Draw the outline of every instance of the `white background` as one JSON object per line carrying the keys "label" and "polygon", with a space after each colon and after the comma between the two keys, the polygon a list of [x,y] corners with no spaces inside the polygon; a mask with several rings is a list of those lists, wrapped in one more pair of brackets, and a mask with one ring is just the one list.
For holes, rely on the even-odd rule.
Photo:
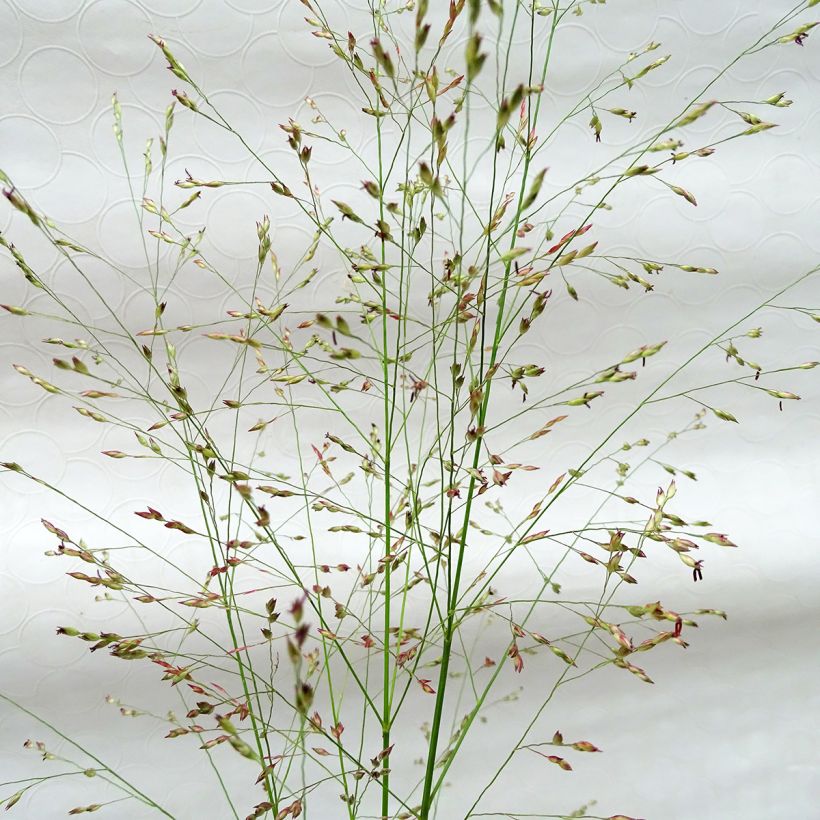
{"label": "white background", "polygon": [[[729,611],[729,622],[703,620],[686,653],[668,645],[645,657],[655,687],[611,669],[562,691],[542,726],[547,737],[559,727],[569,739],[588,739],[606,751],[580,760],[573,774],[530,758],[511,768],[487,809],[512,805],[522,812],[568,812],[596,798],[595,814],[621,813],[660,820],[819,817],[820,613],[817,514],[820,498],[820,389],[815,369],[766,385],[802,394],[779,413],[774,400],[754,390],[711,394],[716,405],[729,407],[743,422],[737,427],[712,419],[693,443],[676,444],[663,459],[696,472],[700,482],[681,489],[680,508],[730,534],[742,549],[707,553],[704,582],[695,586],[682,564],[663,560],[642,578],[634,602],[659,599],[677,611],[713,606]],[[352,122],[348,78],[328,61],[324,44],[307,34],[301,3],[291,0],[0,0],[0,165],[41,209],[128,267],[135,262],[127,194],[111,134],[110,96],[116,90],[123,105],[128,156],[138,168],[145,137],[157,134],[174,80],[147,34],[163,34],[189,72],[220,101],[267,158],[285,150],[279,124],[303,109],[307,93]],[[583,292],[577,306],[565,299],[556,333],[526,340],[536,350],[548,350],[558,379],[644,343],[668,338],[676,360],[814,264],[820,253],[820,61],[815,34],[804,47],[782,46],[735,66],[713,92],[719,97],[753,101],[786,90],[792,109],[754,109],[782,126],[752,139],[740,140],[682,171],[676,180],[697,195],[698,210],[650,185],[598,218],[609,249],[717,267],[719,278],[667,274],[647,300],[615,289]],[[127,772],[184,818],[225,818],[209,772],[195,752],[162,740],[161,724],[129,724],[101,700],[107,692],[135,704],[157,680],[52,634],[57,623],[81,623],[104,629],[107,616],[41,552],[51,545],[37,521],[43,515],[85,533],[92,524],[59,499],[3,476],[0,555],[0,688]],[[656,39],[675,57],[622,102],[641,112],[679,106],[790,5],[762,0],[613,0],[569,22],[557,49],[552,104],[562,109],[620,56]],[[93,424],[71,418],[67,402],[51,398],[11,371],[12,361],[46,369],[49,351],[33,346],[44,334],[5,314],[1,318],[0,453],[85,498],[105,515],[117,515],[175,491],[173,475],[142,470],[140,484],[98,451],[114,445]],[[274,244],[303,234],[276,218],[275,204],[262,194],[208,199],[217,250],[230,260],[255,255],[254,222],[267,210],[274,214]],[[774,368],[820,358],[820,324],[779,311],[747,323],[765,327],[762,340],[744,342],[745,354]],[[204,128],[182,128],[171,175],[243,178],[256,172],[233,142]],[[47,768],[20,745],[27,738],[52,738],[29,718],[0,704],[0,772],[10,779]],[[470,766],[480,767],[488,740],[507,737],[503,711],[483,740],[469,745],[453,775],[441,816],[457,817],[475,794]],[[13,810],[26,819],[62,817],[69,807],[94,800],[94,783],[56,782]],[[551,145],[548,162],[558,184],[594,147],[584,118]],[[626,406],[555,440],[555,475],[583,455],[592,429],[606,430]],[[191,279],[170,305],[184,318],[225,301],[213,282]],[[659,404],[630,432],[659,439],[697,408]],[[27,305],[33,294],[5,253],[0,260],[0,302]],[[110,296],[139,324],[141,307],[123,283],[109,282]],[[713,353],[696,384],[737,375]],[[780,303],[820,307],[817,279]],[[23,246],[27,226],[3,206],[0,227]],[[608,121],[603,142],[622,146],[632,135],[625,124]],[[327,3],[355,29],[364,3]],[[537,677],[508,680],[505,692],[524,684],[521,703],[540,694]],[[325,158],[325,180],[349,182],[345,164]],[[30,261],[54,277],[56,257],[34,250]],[[132,803],[105,809],[112,817],[143,817]],[[692,141],[715,130],[718,118],[692,130]],[[287,441],[275,439],[269,444],[291,459]],[[323,817],[343,816],[337,805],[329,804]],[[229,772],[248,775],[226,756]]]}

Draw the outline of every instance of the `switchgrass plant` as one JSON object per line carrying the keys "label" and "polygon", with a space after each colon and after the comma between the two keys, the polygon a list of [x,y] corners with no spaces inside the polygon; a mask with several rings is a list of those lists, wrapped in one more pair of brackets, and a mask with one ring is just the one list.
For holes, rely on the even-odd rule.
{"label": "switchgrass plant", "polygon": [[[139,271],[129,270],[60,228],[4,169],[5,198],[24,218],[0,241],[32,288],[29,303],[3,306],[10,321],[32,322],[54,355],[52,373],[15,360],[19,375],[107,434],[100,464],[164,464],[173,493],[137,477],[131,487],[152,501],[110,518],[87,495],[5,460],[8,481],[32,481],[82,509],[93,537],[42,513],[53,556],[102,609],[119,603],[103,632],[77,621],[55,624],[59,637],[149,671],[164,708],[107,698],[129,721],[161,723],[180,754],[205,756],[202,788],[214,791],[212,817],[430,818],[487,816],[488,799],[505,808],[492,816],[596,817],[588,805],[566,816],[548,794],[535,806],[497,785],[522,756],[539,755],[550,778],[583,765],[595,742],[544,728],[556,692],[587,674],[632,676],[637,686],[652,684],[650,651],[667,642],[686,647],[699,616],[726,616],[719,609],[680,612],[639,585],[647,562],[677,567],[681,584],[701,581],[710,551],[736,547],[728,535],[675,502],[677,483],[697,476],[663,459],[665,447],[714,423],[731,430],[733,394],[755,390],[763,413],[796,403],[799,379],[818,362],[758,364],[759,315],[785,308],[820,322],[816,306],[796,306],[781,298],[818,271],[802,272],[751,310],[728,314],[723,328],[692,352],[659,337],[584,364],[584,372],[560,382],[553,352],[530,336],[568,316],[570,335],[576,301],[615,287],[642,301],[673,283],[718,274],[701,259],[626,258],[598,238],[623,187],[640,199],[649,189],[697,207],[696,193],[684,187],[689,166],[765,139],[790,100],[776,88],[763,100],[721,100],[721,80],[738,61],[803,45],[813,26],[804,1],[783,12],[740,54],[728,56],[696,98],[677,101],[668,117],[632,108],[630,93],[664,70],[669,54],[654,41],[625,56],[605,54],[606,67],[573,105],[559,111],[551,96],[555,48],[567,23],[581,15],[593,26],[601,0],[371,3],[368,24],[353,32],[337,29],[332,1],[301,0],[310,33],[331,52],[356,94],[356,122],[338,121],[309,98],[303,115],[279,124],[289,155],[271,162],[175,57],[171,45],[151,34],[177,83],[161,134],[149,139],[138,171],[125,148],[121,101],[113,98],[113,124],[134,206],[134,228],[145,254]],[[50,739],[25,742],[50,762],[48,773],[5,785],[7,810],[26,794],[35,816],[53,778],[88,777],[89,801],[68,814],[146,811],[185,818],[58,727],[19,704]],[[269,199],[269,213],[258,213],[255,262],[235,274],[210,243],[203,202],[242,185]],[[201,178],[195,167],[174,182],[167,171],[181,120],[203,122],[243,146],[255,169],[245,178]],[[580,122],[588,137],[577,144],[578,177],[570,185],[550,182],[551,145]],[[177,282],[192,273],[220,295],[197,303],[191,322],[179,324]],[[28,259],[27,246],[47,242],[75,275],[71,292]],[[669,433],[664,438],[624,437],[658,401],[668,405]],[[140,316],[122,315],[106,294],[99,270],[142,298]],[[551,445],[566,429],[583,440],[584,456],[574,464],[557,463]],[[327,190],[317,159],[329,152],[344,158],[344,191]],[[519,682],[526,692],[505,715],[506,733],[487,735],[495,711]],[[308,228],[306,245],[277,241],[280,213]],[[601,433],[590,422],[611,399],[630,408]],[[484,743],[480,769],[459,768],[466,748]],[[708,380],[699,373],[724,358],[731,373]],[[607,131],[628,124],[626,147],[608,144]],[[459,801],[442,803],[443,787],[455,777]],[[589,503],[581,516],[568,502],[578,490]],[[355,124],[370,138],[357,144],[346,133]],[[86,319],[83,304],[94,304],[104,318]]]}

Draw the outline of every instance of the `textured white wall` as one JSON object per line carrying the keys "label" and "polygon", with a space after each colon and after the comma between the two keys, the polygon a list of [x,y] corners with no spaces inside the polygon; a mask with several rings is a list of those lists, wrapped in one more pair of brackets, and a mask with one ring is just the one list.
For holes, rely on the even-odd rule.
{"label": "textured white wall", "polygon": [[[621,812],[654,820],[820,818],[820,771],[815,741],[820,719],[820,613],[817,512],[820,505],[820,386],[815,369],[790,378],[789,385],[804,397],[778,413],[775,402],[754,392],[722,394],[743,423],[737,427],[712,420],[697,444],[675,443],[664,460],[696,471],[701,481],[681,488],[681,506],[732,535],[743,549],[707,554],[705,582],[695,586],[677,563],[661,561],[642,578],[635,600],[660,600],[676,610],[715,606],[729,611],[729,622],[704,622],[685,655],[665,647],[647,657],[655,688],[610,669],[567,688],[553,704],[541,728],[588,739],[604,749],[568,774],[529,758],[509,770],[502,782],[513,801],[522,812],[567,812],[594,798],[596,814]],[[173,81],[147,33],[164,35],[184,65],[231,115],[267,159],[286,156],[278,123],[304,111],[307,93],[342,121],[353,118],[348,77],[330,64],[322,43],[307,34],[297,0],[0,0],[0,164],[41,209],[133,272],[140,268],[128,195],[111,132],[110,94],[116,90],[123,105],[127,153],[137,169],[146,136],[157,135]],[[698,210],[650,185],[618,198],[615,210],[597,219],[607,249],[715,266],[720,278],[666,274],[648,299],[613,288],[581,288],[581,302],[561,301],[562,316],[527,342],[536,358],[547,352],[558,380],[642,343],[668,338],[675,360],[819,260],[820,248],[820,61],[813,36],[802,50],[788,45],[745,61],[729,72],[714,94],[754,101],[785,90],[795,106],[771,111],[781,128],[729,144],[713,157],[688,164],[676,179],[698,197]],[[85,652],[85,646],[53,636],[58,623],[107,624],[117,613],[89,605],[88,591],[65,578],[65,564],[45,558],[41,514],[89,534],[97,530],[87,516],[55,496],[1,475],[0,612],[0,687],[162,796],[179,818],[225,818],[204,760],[160,739],[165,729],[124,721],[101,698],[108,692],[137,705],[158,677]],[[550,102],[561,111],[620,55],[656,39],[675,57],[623,102],[647,114],[646,121],[608,126],[604,142],[616,148],[675,109],[791,5],[783,0],[613,0],[570,23],[558,45]],[[176,475],[144,461],[137,484],[133,465],[101,460],[98,451],[122,445],[98,426],[72,419],[66,402],[46,396],[12,372],[10,362],[46,363],[39,325],[0,316],[0,453],[87,499],[103,514],[117,518],[176,490]],[[237,278],[256,251],[254,222],[266,211],[274,214],[274,245],[286,246],[307,232],[263,193],[231,191],[212,194],[190,223],[211,222],[215,254]],[[235,142],[214,130],[181,123],[174,137],[171,177],[242,178],[260,174]],[[820,334],[808,318],[780,312],[756,319],[767,335],[744,348],[771,367],[820,358]],[[6,779],[46,767],[20,748],[24,738],[50,737],[29,718],[0,704],[0,770]],[[172,291],[169,308],[180,323],[233,306],[215,281],[191,273]],[[548,152],[551,185],[574,179],[594,147],[584,121],[561,132]],[[466,748],[464,765],[454,769],[442,816],[458,818],[473,787],[469,765],[480,766],[488,740],[506,737],[504,711],[487,736]],[[47,820],[95,797],[89,782],[57,781],[38,800],[20,803],[18,816]],[[607,430],[627,406],[616,402],[591,422],[549,441],[556,475],[583,455],[592,432]],[[664,403],[651,408],[622,438],[658,437],[684,422],[695,408]],[[125,316],[148,326],[146,307],[126,286],[99,271],[99,283]],[[5,254],[0,259],[0,302],[23,305],[37,302]],[[333,184],[357,186],[341,156],[324,153],[315,160]],[[70,292],[71,273],[35,246],[29,259]],[[291,437],[273,430],[267,446],[285,463],[295,461]],[[2,207],[0,229],[23,243],[28,233],[23,220]],[[693,385],[732,375],[715,353]],[[365,2],[327,2],[354,29]],[[817,279],[784,302],[820,307]],[[142,818],[134,804],[107,809],[113,817]],[[209,349],[202,347],[200,389],[206,390]],[[235,759],[225,755],[228,776],[248,774]],[[76,301],[75,308],[96,319],[94,304]],[[712,120],[692,129],[693,140],[715,126]],[[563,579],[568,588],[583,575],[572,568]],[[323,817],[342,816],[337,804],[329,804]],[[182,561],[183,542],[168,541]],[[317,284],[338,283],[338,270]]]}

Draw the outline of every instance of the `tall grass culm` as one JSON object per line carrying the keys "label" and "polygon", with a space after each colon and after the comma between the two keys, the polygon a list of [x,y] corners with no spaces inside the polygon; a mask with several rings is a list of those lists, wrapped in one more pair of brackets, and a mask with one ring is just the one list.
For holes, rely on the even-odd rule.
{"label": "tall grass culm", "polygon": [[[594,30],[606,0],[375,0],[354,12],[339,0],[287,0],[300,8],[316,61],[330,59],[349,90],[345,107],[316,94],[278,124],[276,145],[263,144],[183,60],[172,37],[146,31],[173,77],[162,126],[136,155],[129,147],[125,89],[113,96],[109,114],[132,222],[133,265],[62,226],[0,156],[7,222],[0,244],[26,282],[25,299],[3,307],[5,325],[35,344],[14,356],[15,390],[33,400],[42,390],[66,420],[57,438],[68,459],[91,427],[105,443],[89,457],[124,497],[102,507],[95,490],[1,451],[4,504],[36,490],[47,558],[72,579],[69,620],[53,622],[53,654],[70,642],[88,649],[81,667],[106,715],[104,748],[61,728],[60,700],[39,706],[0,687],[0,702],[31,734],[2,741],[27,747],[26,772],[0,785],[8,816],[49,817],[67,779],[88,800],[60,805],[57,814],[181,818],[391,818],[586,818],[634,820],[641,805],[610,805],[606,759],[620,749],[588,735],[584,704],[605,712],[624,686],[646,687],[646,710],[661,708],[664,687],[651,685],[658,654],[684,667],[700,622],[728,617],[718,606],[735,558],[736,538],[696,507],[703,495],[693,465],[708,464],[745,423],[806,411],[818,361],[789,357],[789,349],[818,347],[818,267],[748,271],[757,298],[725,298],[704,323],[681,295],[707,293],[718,280],[695,181],[727,161],[740,179],[750,146],[776,157],[778,117],[793,105],[786,92],[773,86],[759,99],[732,100],[724,90],[739,65],[802,64],[812,52],[817,0],[767,4],[741,52],[715,55],[695,94],[653,93],[655,79],[687,55],[654,40],[589,56],[562,48],[563,36],[582,25]],[[150,773],[171,758],[195,765],[198,796],[167,798]],[[650,196],[664,211],[663,235],[640,236],[644,256],[626,252],[641,224],[635,217]],[[229,169],[187,151],[193,131],[243,154]],[[239,189],[260,203],[254,221],[225,225],[231,209],[211,207]],[[144,735],[144,759],[118,755],[117,737]],[[616,715],[615,739],[641,733],[642,716]],[[595,796],[578,792],[571,778],[588,766],[597,773]],[[685,251],[667,255],[665,238],[683,230]],[[288,83],[288,65],[270,64],[270,83]],[[570,683],[586,693],[568,712],[564,692]],[[687,611],[693,585],[711,601]],[[708,495],[731,494],[710,472]],[[792,817],[788,805],[767,807],[765,816]],[[167,93],[170,75],[157,73],[158,97]],[[664,817],[695,817],[677,804]],[[555,89],[581,88],[572,103]],[[670,762],[669,781],[686,775]],[[127,700],[115,690],[132,680]]]}

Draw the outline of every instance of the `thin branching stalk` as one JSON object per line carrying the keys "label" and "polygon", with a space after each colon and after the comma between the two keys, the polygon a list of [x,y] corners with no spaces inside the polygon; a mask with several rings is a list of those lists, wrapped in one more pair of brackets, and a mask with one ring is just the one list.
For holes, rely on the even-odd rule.
{"label": "thin branching stalk", "polygon": [[[126,148],[121,102],[112,97],[114,131],[143,260],[137,270],[119,265],[59,227],[5,168],[0,176],[14,218],[0,241],[36,298],[3,307],[9,318],[48,327],[53,374],[30,362],[11,362],[28,386],[68,400],[82,423],[103,425],[117,441],[101,458],[165,464],[181,489],[134,512],[140,526],[111,516],[79,492],[4,456],[3,473],[71,503],[97,528],[91,537],[67,531],[44,507],[42,522],[71,578],[96,589],[96,605],[127,604],[107,632],[55,623],[59,635],[159,673],[184,715],[108,697],[125,718],[163,724],[167,742],[204,752],[214,792],[236,819],[347,816],[349,820],[569,816],[515,810],[515,795],[500,794],[502,774],[523,757],[541,758],[556,778],[599,749],[593,743],[538,733],[559,689],[593,674],[653,679],[635,658],[666,642],[685,647],[699,615],[727,617],[720,609],[679,612],[657,599],[643,567],[672,560],[684,581],[702,581],[706,548],[735,548],[729,536],[687,510],[679,483],[698,480],[674,446],[680,436],[693,443],[708,423],[737,422],[734,394],[748,406],[800,408],[797,382],[819,363],[774,360],[754,323],[786,310],[808,329],[820,320],[820,308],[794,302],[820,270],[815,265],[738,315],[691,353],[650,337],[635,350],[595,354],[569,379],[546,345],[556,319],[613,285],[637,301],[692,277],[718,274],[705,260],[626,255],[606,248],[607,213],[641,186],[695,208],[700,195],[679,184],[692,164],[772,135],[768,112],[791,105],[784,92],[759,100],[719,99],[728,72],[741,61],[771,49],[798,55],[815,26],[806,0],[780,14],[743,52],[725,55],[721,69],[671,116],[631,110],[629,91],[664,68],[671,55],[653,41],[628,54],[603,54],[605,67],[568,106],[558,108],[557,45],[574,19],[595,27],[601,0],[371,1],[352,31],[339,30],[334,0],[301,0],[310,38],[329,48],[359,110],[353,119],[327,112],[323,98],[307,98],[303,117],[278,123],[292,161],[272,164],[174,54],[174,46],[151,34],[177,84],[161,133],[147,140],[140,171]],[[22,702],[0,697],[72,747],[82,760],[56,755],[41,741],[26,743],[59,771],[3,783],[6,809],[53,782],[101,781],[120,795],[71,808],[78,815],[133,800],[166,817],[176,816]],[[238,276],[207,230],[187,228],[202,205],[241,186],[269,195],[271,212],[258,215],[253,261]],[[167,164],[182,120],[230,137],[253,163],[245,178],[201,179],[193,167],[171,185]],[[456,808],[444,788],[504,702],[503,685],[530,679],[537,668],[537,697],[522,697],[479,772],[462,779]],[[87,322],[58,281],[27,261],[40,247],[54,248],[104,315]],[[171,322],[181,282],[192,273],[218,284],[228,316],[201,300],[189,325]],[[588,130],[573,184],[551,182],[555,138],[580,122]],[[150,316],[123,316],[90,272],[98,264],[150,303]],[[584,440],[584,456],[555,476],[551,453],[569,429]],[[666,438],[637,437],[645,408],[662,402],[670,413]],[[279,213],[302,221],[310,239],[298,248],[278,240]],[[591,592],[562,587],[568,567],[584,563]],[[570,522],[561,519],[575,491],[593,493],[589,508]],[[622,148],[607,141],[613,122],[643,129]],[[344,157],[343,180],[328,180],[318,162],[335,152]],[[196,559],[175,561],[166,537],[180,538]],[[186,347],[194,336],[216,353],[206,365]],[[241,778],[223,766],[224,754],[245,758]],[[629,404],[618,418],[603,414],[614,397]],[[688,127],[697,122],[722,128],[699,139]],[[511,805],[498,813],[485,811],[491,797]],[[598,818],[588,804],[570,816]],[[291,453],[281,452],[276,435],[288,437]],[[597,436],[583,422],[604,419]],[[742,368],[721,379],[714,367]],[[341,271],[341,286],[320,278]]]}

